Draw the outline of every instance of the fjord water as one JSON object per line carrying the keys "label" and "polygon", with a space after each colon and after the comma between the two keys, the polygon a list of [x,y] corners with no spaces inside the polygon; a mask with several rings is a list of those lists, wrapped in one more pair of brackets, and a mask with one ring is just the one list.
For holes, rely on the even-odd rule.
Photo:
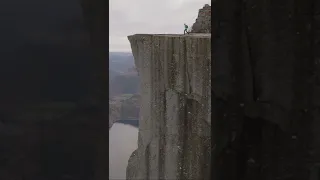
{"label": "fjord water", "polygon": [[111,128],[109,131],[109,179],[126,179],[126,166],[127,168],[129,158],[132,152],[137,148],[138,134],[138,128],[135,127],[131,125],[120,123],[115,123]]}

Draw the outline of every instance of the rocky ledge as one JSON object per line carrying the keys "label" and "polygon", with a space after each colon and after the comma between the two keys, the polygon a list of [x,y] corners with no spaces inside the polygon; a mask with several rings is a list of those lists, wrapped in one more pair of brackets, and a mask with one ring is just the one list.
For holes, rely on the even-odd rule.
{"label": "rocky ledge", "polygon": [[211,134],[211,130],[210,126],[211,122],[211,101],[211,34],[167,35],[158,35],[138,34],[127,37],[130,42],[135,61],[141,80],[141,105],[139,129],[138,149],[130,156],[127,172],[127,179],[210,179],[210,170],[211,164],[210,160]]}

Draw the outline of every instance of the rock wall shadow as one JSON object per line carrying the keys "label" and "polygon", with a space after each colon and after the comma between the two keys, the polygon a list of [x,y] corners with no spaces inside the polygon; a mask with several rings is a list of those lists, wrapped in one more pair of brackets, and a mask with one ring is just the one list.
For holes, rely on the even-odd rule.
{"label": "rock wall shadow", "polygon": [[[109,178],[102,173],[108,165],[105,157],[97,158],[105,149],[100,146],[107,131],[107,120],[104,112],[106,108],[99,105],[91,104],[90,99],[103,99],[90,90],[98,87],[100,82],[95,81],[97,73],[101,73],[96,64],[98,58],[108,61],[97,54],[97,48],[101,48],[101,44],[93,46],[92,34],[95,30],[95,25],[87,9],[92,10],[93,5],[99,1],[91,1],[91,4],[76,0],[65,1],[61,0],[48,0],[44,1],[36,0],[25,1],[19,0],[5,0],[0,2],[0,82],[1,86],[0,91],[0,179],[11,180],[53,180],[62,179],[86,180],[96,178]],[[100,64],[104,68],[108,67]]]}

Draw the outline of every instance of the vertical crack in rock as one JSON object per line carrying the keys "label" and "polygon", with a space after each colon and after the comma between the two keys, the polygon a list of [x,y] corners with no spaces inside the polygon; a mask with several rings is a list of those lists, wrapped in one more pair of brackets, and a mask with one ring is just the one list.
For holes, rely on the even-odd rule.
{"label": "vertical crack in rock", "polygon": [[[191,82],[191,78],[190,71],[187,69],[189,68],[188,65],[188,60],[185,64],[186,80],[186,84],[187,82],[185,89],[186,87],[186,93],[191,93],[192,91]],[[188,42],[185,42],[184,51],[184,52],[188,52],[186,51],[191,50],[192,47],[188,47]],[[189,54],[191,53],[186,53],[186,57]],[[188,57],[184,58],[187,59],[188,59]]]}
{"label": "vertical crack in rock", "polygon": [[[243,1],[242,10],[243,8],[242,13],[240,17],[241,19],[240,23],[241,21],[244,25],[244,27],[243,29],[246,43],[248,51],[248,56],[251,66],[251,74],[255,74],[255,68],[256,64],[252,54],[252,46],[250,32],[251,27],[250,24],[247,12],[247,3]],[[253,101],[257,101],[258,99],[256,83],[256,77],[254,76],[252,76],[252,95]]]}

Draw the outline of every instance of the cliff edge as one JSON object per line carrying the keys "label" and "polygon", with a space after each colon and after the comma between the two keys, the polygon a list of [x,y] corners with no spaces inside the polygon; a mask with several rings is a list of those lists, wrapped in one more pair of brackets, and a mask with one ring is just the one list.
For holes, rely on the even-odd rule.
{"label": "cliff edge", "polygon": [[141,80],[141,102],[138,144],[138,149],[131,155],[127,169],[127,179],[210,179],[211,156],[211,126],[211,106],[211,34],[168,35],[158,35],[138,34],[127,37],[130,42],[135,61]]}

